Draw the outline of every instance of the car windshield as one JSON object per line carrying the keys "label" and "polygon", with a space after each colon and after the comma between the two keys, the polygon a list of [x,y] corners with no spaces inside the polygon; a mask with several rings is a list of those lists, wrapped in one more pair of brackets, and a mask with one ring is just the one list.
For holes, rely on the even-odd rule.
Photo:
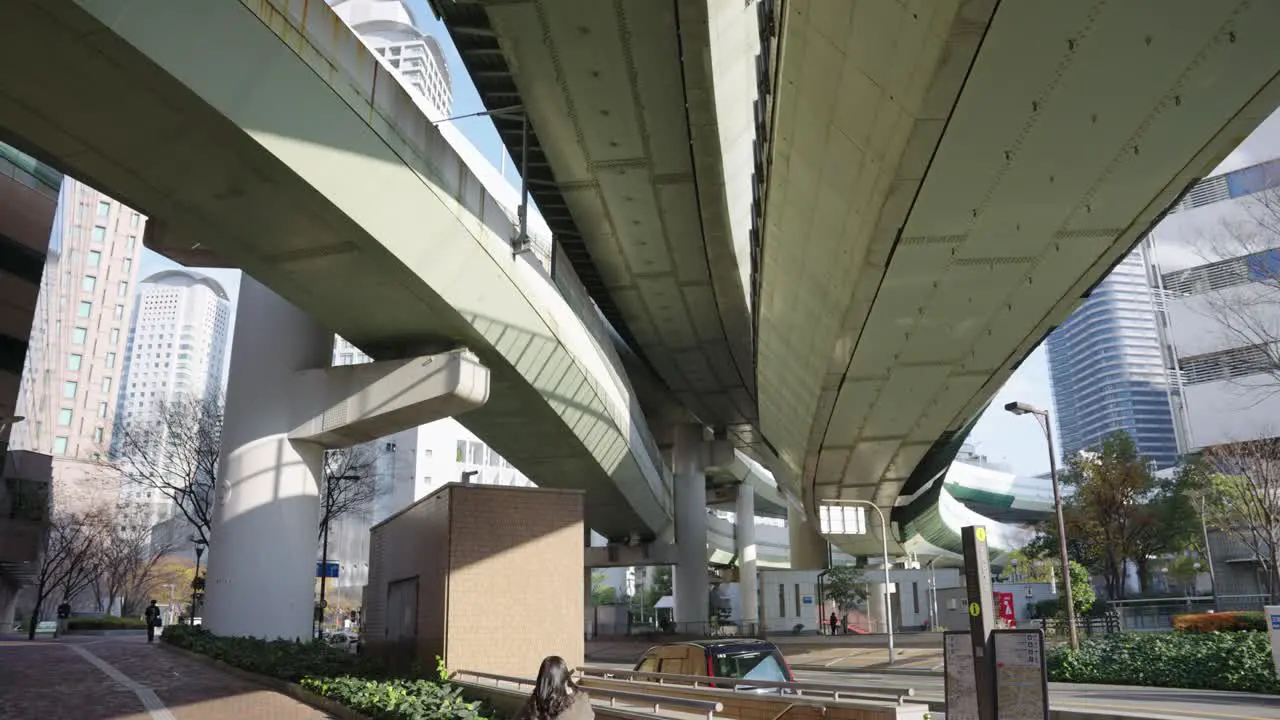
{"label": "car windshield", "polygon": [[788,678],[782,664],[775,651],[763,650],[761,651],[732,653],[718,656],[715,661],[716,676],[720,677],[755,680],[787,682]]}

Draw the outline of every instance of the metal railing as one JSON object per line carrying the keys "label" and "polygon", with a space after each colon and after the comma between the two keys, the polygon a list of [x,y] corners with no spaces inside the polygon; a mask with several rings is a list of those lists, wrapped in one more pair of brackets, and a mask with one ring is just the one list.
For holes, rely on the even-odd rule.
{"label": "metal railing", "polygon": [[[723,704],[717,701],[695,699],[640,692],[621,691],[600,687],[587,687],[593,699],[605,698],[609,707],[614,708],[620,702],[652,707],[652,712],[658,714],[663,706],[705,713],[708,720],[712,720],[716,713],[723,712]],[[453,672],[451,678],[456,679],[460,676],[494,681],[494,688],[502,682],[533,687],[535,680],[468,670],[458,670]]]}
{"label": "metal railing", "polygon": [[[1149,631],[1166,631],[1172,629],[1174,618],[1180,615],[1211,612],[1215,610],[1215,599],[1211,596],[1186,596],[1188,597],[1150,598],[1109,602],[1113,611],[1118,617],[1120,628],[1124,630]],[[1223,595],[1217,596],[1216,610],[1220,612],[1237,611],[1250,611],[1259,612],[1268,599],[1266,595]]]}
{"label": "metal railing", "polygon": [[653,625],[636,625],[631,628],[631,635],[656,638],[667,636],[685,636],[703,638],[745,638],[762,637],[759,625],[753,622],[743,623],[709,621],[707,622],[687,622],[683,623],[669,622]]}
{"label": "metal railing", "polygon": [[748,689],[769,688],[789,690],[797,696],[818,695],[839,701],[844,699],[894,702],[900,704],[916,694],[914,688],[909,686],[861,686],[846,684],[815,683],[726,678],[640,671],[630,671],[590,666],[578,667],[584,679],[593,678],[626,682],[648,682],[659,685],[671,684],[713,689],[725,689],[736,692]]}

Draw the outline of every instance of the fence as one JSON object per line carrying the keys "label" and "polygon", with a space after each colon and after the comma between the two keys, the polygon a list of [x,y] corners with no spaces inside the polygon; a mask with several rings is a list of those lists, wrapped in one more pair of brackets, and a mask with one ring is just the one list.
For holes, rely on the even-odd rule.
{"label": "fence", "polygon": [[[1078,617],[1076,623],[1077,631],[1086,636],[1102,635],[1118,632],[1122,629],[1120,617],[1115,612],[1110,612],[1100,617]],[[1066,620],[1057,618],[1035,620],[1047,637],[1060,636],[1065,638],[1068,634],[1068,624]]]}
{"label": "fence", "polygon": [[1260,594],[1242,595],[1219,595],[1216,599],[1211,596],[1190,596],[1178,598],[1162,598],[1110,601],[1109,605],[1119,619],[1120,628],[1127,631],[1172,631],[1173,618],[1179,615],[1211,612],[1246,611],[1260,611],[1268,601],[1268,596]]}

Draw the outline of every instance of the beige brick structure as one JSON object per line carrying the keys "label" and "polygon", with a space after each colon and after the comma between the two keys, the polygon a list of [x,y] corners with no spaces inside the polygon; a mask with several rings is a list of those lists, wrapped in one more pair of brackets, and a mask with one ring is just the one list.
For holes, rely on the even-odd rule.
{"label": "beige brick structure", "polygon": [[[543,656],[561,654],[571,665],[582,664],[584,648],[584,563],[583,494],[577,491],[449,484],[372,528],[369,581],[365,594],[365,651],[403,668],[414,661],[433,668],[437,655],[450,667],[525,676],[534,674]],[[513,605],[524,609],[516,616],[509,612]]]}

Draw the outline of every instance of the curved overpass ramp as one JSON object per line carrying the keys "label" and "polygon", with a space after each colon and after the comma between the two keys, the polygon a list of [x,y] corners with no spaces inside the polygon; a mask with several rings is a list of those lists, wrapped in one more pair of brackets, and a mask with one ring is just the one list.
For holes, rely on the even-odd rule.
{"label": "curved overpass ramp", "polygon": [[172,257],[193,263],[224,262],[239,267],[377,359],[404,357],[459,345],[469,347],[492,371],[489,404],[458,419],[540,486],[585,489],[588,525],[607,536],[656,535],[670,520],[670,488],[628,382],[605,349],[609,340],[594,335],[554,288],[539,265],[511,255],[512,222],[396,81],[324,3],[275,0],[260,2],[17,0],[0,5],[0,62],[17,70],[0,77],[0,129],[26,149],[152,216],[146,243]]}

